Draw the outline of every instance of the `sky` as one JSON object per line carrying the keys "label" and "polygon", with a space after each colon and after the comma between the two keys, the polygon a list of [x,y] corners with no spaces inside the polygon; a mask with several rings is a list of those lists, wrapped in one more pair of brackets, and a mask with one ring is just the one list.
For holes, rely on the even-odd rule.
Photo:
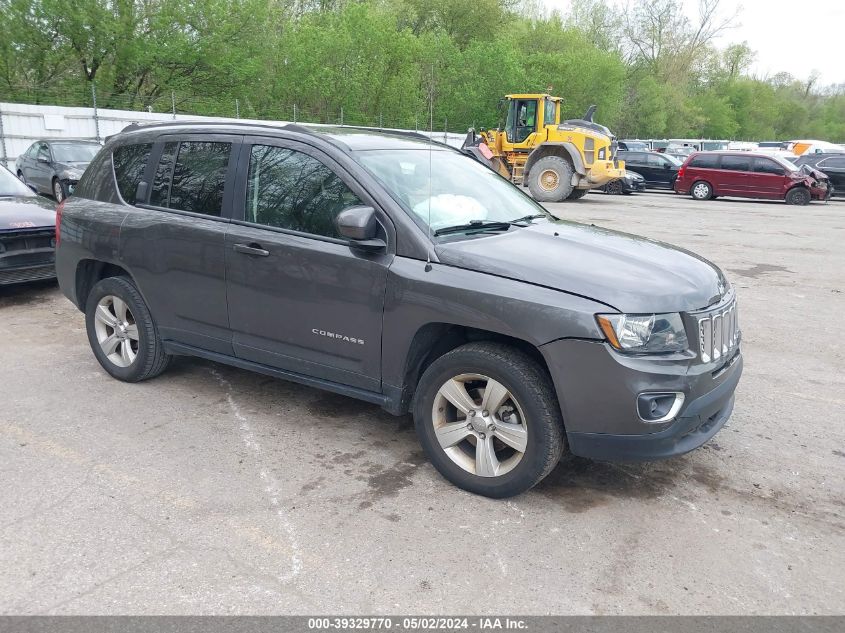
{"label": "sky", "polygon": [[[845,83],[845,72],[843,38],[843,25],[845,21],[845,0],[815,0],[800,2],[793,0],[723,0],[723,13],[728,14],[740,5],[736,27],[725,32],[716,43],[721,47],[744,41],[756,52],[756,60],[750,72],[760,77],[771,76],[784,70],[799,79],[807,79],[814,70],[820,74],[819,85]],[[542,0],[547,9],[567,12],[572,0]],[[697,15],[698,0],[678,0],[692,19]],[[626,0],[614,0],[622,8],[627,4]]]}

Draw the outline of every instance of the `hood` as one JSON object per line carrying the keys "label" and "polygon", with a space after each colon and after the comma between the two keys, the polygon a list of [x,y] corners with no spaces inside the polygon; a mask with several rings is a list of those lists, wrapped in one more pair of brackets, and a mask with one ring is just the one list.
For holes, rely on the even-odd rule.
{"label": "hood", "polygon": [[808,176],[818,181],[822,181],[829,180],[827,174],[807,164],[805,164],[800,167],[800,172],[792,172],[794,179],[799,180],[806,178]]}
{"label": "hood", "polygon": [[56,162],[54,165],[55,169],[63,175],[77,174],[81,175],[90,163],[90,161],[69,161],[67,162]]}
{"label": "hood", "polygon": [[670,245],[645,238],[588,225],[560,220],[536,224],[525,228],[514,228],[505,233],[439,244],[435,250],[442,263],[553,288],[595,300],[626,313],[660,313],[698,310],[716,302],[726,291],[728,284],[718,267],[697,255]]}
{"label": "hood", "polygon": [[54,227],[56,217],[55,204],[48,200],[39,196],[30,197],[0,197],[0,231],[13,230],[41,227]]}

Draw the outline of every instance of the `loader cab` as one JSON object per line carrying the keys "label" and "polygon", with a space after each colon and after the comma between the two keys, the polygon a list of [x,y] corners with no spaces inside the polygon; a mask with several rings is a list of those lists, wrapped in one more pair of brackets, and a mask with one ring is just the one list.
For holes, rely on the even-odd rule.
{"label": "loader cab", "polygon": [[508,106],[505,132],[508,144],[514,145],[514,149],[529,148],[539,141],[536,136],[545,126],[558,124],[560,119],[558,98],[543,94],[526,94],[522,95],[507,95],[506,100]]}

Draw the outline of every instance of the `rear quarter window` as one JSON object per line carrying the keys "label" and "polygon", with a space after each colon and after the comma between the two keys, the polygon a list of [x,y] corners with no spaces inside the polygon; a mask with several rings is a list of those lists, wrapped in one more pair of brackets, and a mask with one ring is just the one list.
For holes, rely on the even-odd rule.
{"label": "rear quarter window", "polygon": [[138,185],[143,178],[152,147],[152,143],[142,144],[126,145],[115,149],[112,156],[115,176],[119,192],[124,201],[130,204],[135,204],[136,193]]}

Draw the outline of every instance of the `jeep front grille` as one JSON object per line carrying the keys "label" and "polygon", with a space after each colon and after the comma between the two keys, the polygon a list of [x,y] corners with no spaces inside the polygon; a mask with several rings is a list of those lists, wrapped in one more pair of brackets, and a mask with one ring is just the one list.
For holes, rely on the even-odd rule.
{"label": "jeep front grille", "polygon": [[736,298],[731,298],[728,302],[719,306],[714,310],[694,315],[697,321],[699,345],[699,351],[702,362],[716,361],[727,356],[739,344],[740,336]]}

